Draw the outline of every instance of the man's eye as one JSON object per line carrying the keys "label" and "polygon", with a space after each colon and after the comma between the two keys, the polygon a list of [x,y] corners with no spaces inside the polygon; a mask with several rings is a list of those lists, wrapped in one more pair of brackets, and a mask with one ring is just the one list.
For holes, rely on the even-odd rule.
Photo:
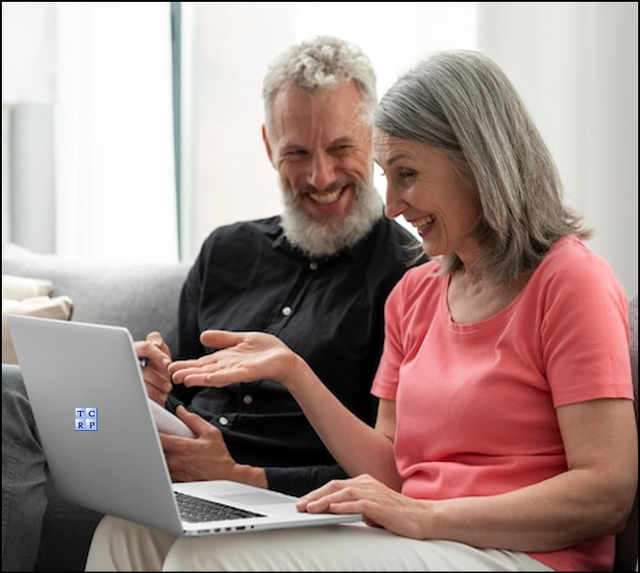
{"label": "man's eye", "polygon": [[333,147],[329,150],[330,153],[336,155],[342,155],[351,151],[352,147],[351,145],[345,144],[344,145],[340,145]]}

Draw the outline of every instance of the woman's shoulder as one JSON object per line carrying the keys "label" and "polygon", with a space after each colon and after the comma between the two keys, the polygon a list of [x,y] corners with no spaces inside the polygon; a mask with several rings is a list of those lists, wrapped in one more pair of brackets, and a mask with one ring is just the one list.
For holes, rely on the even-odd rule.
{"label": "woman's shoulder", "polygon": [[413,288],[419,283],[429,282],[437,279],[441,279],[444,277],[438,275],[438,273],[440,266],[437,259],[431,259],[421,264],[413,267],[407,270],[400,281],[405,285],[409,285]]}
{"label": "woman's shoulder", "polygon": [[582,306],[602,300],[606,292],[619,301],[626,298],[624,290],[606,259],[589,248],[585,242],[574,236],[569,236],[561,238],[553,245],[532,276],[527,289],[530,293],[541,301],[547,299],[558,300],[559,296],[566,302],[571,301],[575,304]]}
{"label": "woman's shoulder", "polygon": [[402,300],[407,303],[416,298],[423,298],[443,287],[448,281],[448,276],[438,275],[439,265],[437,259],[432,259],[422,264],[408,269],[395,286],[393,290],[390,298],[397,300]]}
{"label": "woman's shoulder", "polygon": [[574,235],[561,238],[551,247],[538,269],[539,273],[547,276],[552,275],[561,275],[574,281],[590,276],[598,276],[608,280],[615,279],[613,271],[606,259],[589,248],[586,243]]}

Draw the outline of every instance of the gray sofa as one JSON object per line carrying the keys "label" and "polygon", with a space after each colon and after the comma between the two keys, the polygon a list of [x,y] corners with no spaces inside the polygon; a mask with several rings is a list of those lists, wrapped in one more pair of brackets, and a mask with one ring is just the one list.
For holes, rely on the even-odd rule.
{"label": "gray sofa", "polygon": [[[157,330],[167,337],[176,322],[179,293],[190,265],[186,263],[103,264],[80,262],[53,255],[38,254],[14,244],[3,242],[2,255],[3,275],[51,280],[53,288],[51,296],[67,295],[73,302],[71,320],[77,321],[127,326],[135,340],[144,338],[149,331]],[[46,513],[35,571],[83,571],[88,545],[93,529],[88,530],[86,515],[81,517],[67,511],[65,504],[59,504],[55,492],[49,491],[51,501]]]}
{"label": "gray sofa", "polygon": [[70,297],[73,303],[72,321],[119,325],[127,327],[135,340],[143,338],[152,330],[158,330],[165,336],[175,324],[179,292],[190,265],[186,263],[119,263],[104,264],[81,262],[54,255],[38,254],[12,243],[3,243],[2,254],[2,274],[50,280],[53,284],[52,296],[65,295]]}
{"label": "gray sofa", "polygon": [[[68,295],[74,304],[71,320],[120,325],[128,327],[134,339],[142,339],[150,330],[157,330],[166,336],[174,326],[180,289],[190,265],[185,263],[167,264],[152,263],[111,265],[80,263],[71,261],[52,255],[40,255],[12,244],[3,244],[3,274],[48,279],[53,282],[53,295]],[[42,571],[83,571],[88,544],[87,534],[71,515],[61,513],[55,505],[47,512],[36,569]],[[626,528],[616,538],[617,555],[614,571],[638,571],[638,495]],[[638,296],[636,292],[630,303],[630,318],[632,338],[630,348],[637,418],[638,364]]]}

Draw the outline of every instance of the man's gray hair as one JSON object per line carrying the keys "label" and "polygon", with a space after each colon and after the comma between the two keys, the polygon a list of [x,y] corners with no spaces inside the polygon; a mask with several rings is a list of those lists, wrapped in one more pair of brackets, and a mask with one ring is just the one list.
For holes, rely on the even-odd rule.
{"label": "man's gray hair", "polygon": [[353,81],[360,93],[362,106],[362,119],[370,122],[370,115],[377,102],[376,79],[373,67],[369,59],[358,46],[332,36],[323,35],[293,45],[271,62],[263,82],[262,96],[265,108],[265,124],[269,130],[272,105],[279,91],[285,86],[292,85],[300,89],[311,93],[315,91]]}
{"label": "man's gray hair", "polygon": [[[554,160],[516,90],[503,71],[489,58],[477,52],[468,50],[448,50],[436,54],[420,63],[398,79],[382,98],[374,114],[374,126],[395,137],[420,142],[443,150],[453,163],[462,181],[477,190],[482,208],[482,216],[473,233],[485,250],[481,262],[490,278],[499,283],[506,283],[519,279],[524,271],[534,268],[557,239],[572,234],[587,239],[591,232],[582,225],[582,219],[563,204],[563,188]],[[463,265],[456,255],[442,257],[442,272],[451,272]]]}

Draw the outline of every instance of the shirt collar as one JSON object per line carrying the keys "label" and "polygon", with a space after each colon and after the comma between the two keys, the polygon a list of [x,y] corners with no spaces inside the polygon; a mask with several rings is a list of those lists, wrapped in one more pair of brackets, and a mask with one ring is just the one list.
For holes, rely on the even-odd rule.
{"label": "shirt collar", "polygon": [[334,260],[344,256],[349,258],[354,261],[358,260],[363,256],[368,240],[372,235],[382,224],[383,216],[374,223],[374,224],[368,233],[358,241],[355,245],[341,249],[340,251],[332,255],[319,259],[314,258],[294,247],[285,236],[282,226],[279,223],[272,233],[273,243],[273,250],[282,250],[305,261],[314,261],[320,264]]}

